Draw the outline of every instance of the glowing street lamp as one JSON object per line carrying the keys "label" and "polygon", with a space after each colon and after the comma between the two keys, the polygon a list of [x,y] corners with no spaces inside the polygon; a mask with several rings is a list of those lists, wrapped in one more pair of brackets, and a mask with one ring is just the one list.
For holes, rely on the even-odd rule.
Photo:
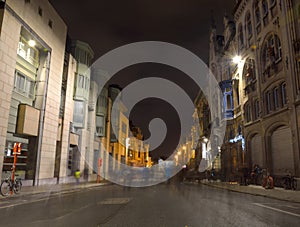
{"label": "glowing street lamp", "polygon": [[241,62],[242,58],[241,60],[241,56],[237,55],[235,57],[234,56],[232,60],[233,62],[233,63],[237,64]]}
{"label": "glowing street lamp", "polygon": [[36,44],[37,43],[33,40],[29,40],[28,43],[28,44],[30,47],[34,47]]}

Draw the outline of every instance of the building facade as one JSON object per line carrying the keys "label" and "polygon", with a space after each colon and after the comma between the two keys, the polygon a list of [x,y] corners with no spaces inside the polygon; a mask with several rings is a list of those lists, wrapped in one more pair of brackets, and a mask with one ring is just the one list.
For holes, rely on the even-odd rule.
{"label": "building facade", "polygon": [[65,53],[65,43],[67,31],[67,27],[63,21],[56,12],[47,0],[36,0],[26,1],[9,0],[5,1],[1,1],[0,20],[1,43],[0,52],[1,57],[0,61],[1,65],[0,69],[1,73],[0,97],[1,107],[1,125],[0,146],[1,150],[0,167],[3,171],[10,171],[11,165],[11,150],[15,142],[22,142],[22,155],[18,157],[17,169],[21,177],[28,180],[30,184],[40,184],[51,181],[56,182],[54,177],[57,134],[58,134],[59,104],[61,90],[63,65]]}
{"label": "building facade", "polygon": [[299,1],[293,0],[284,1],[270,0],[249,1],[245,0],[240,0],[236,2],[233,16],[234,20],[230,21],[225,15],[224,20],[224,32],[221,36],[217,35],[214,26],[212,26],[210,42],[210,69],[217,79],[223,92],[224,99],[220,101],[224,113],[221,119],[227,121],[226,135],[221,149],[222,173],[227,180],[231,180],[234,176],[238,174],[241,167],[246,167],[250,169],[256,164],[273,175],[278,184],[281,177],[289,173],[296,176],[300,175],[299,144],[299,43],[299,28],[300,14]]}

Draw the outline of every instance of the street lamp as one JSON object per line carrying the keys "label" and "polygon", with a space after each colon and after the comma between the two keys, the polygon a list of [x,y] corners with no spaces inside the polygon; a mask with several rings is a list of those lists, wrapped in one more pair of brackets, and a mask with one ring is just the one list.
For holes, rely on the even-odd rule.
{"label": "street lamp", "polygon": [[237,55],[235,56],[234,56],[232,60],[234,62],[232,63],[239,64],[240,63],[242,59],[241,56]]}

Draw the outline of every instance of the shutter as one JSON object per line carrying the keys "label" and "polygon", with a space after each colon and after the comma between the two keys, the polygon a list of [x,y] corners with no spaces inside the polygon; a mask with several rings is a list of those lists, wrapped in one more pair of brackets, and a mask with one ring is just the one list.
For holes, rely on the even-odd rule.
{"label": "shutter", "polygon": [[293,175],[294,173],[293,151],[292,146],[292,136],[290,128],[289,128],[285,126],[279,128],[275,131],[273,133],[271,140],[272,155],[273,167],[273,171],[274,175],[285,175],[289,170]]}
{"label": "shutter", "polygon": [[254,136],[251,141],[251,151],[252,165],[257,164],[261,167],[264,166],[263,163],[262,143],[261,136],[257,134],[257,135]]}

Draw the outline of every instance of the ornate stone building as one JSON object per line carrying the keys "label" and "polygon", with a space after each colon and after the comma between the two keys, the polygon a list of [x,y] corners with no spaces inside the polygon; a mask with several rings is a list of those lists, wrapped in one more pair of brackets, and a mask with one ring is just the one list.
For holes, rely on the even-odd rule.
{"label": "ornate stone building", "polygon": [[265,169],[278,179],[289,172],[293,175],[299,176],[300,172],[299,149],[299,99],[300,95],[299,77],[300,65],[299,61],[300,15],[300,1],[292,0],[283,1],[277,0],[260,0],[254,1],[238,0],[235,6],[233,16],[234,20],[230,21],[225,15],[224,20],[224,32],[222,36],[217,35],[214,23],[211,30],[210,45],[210,61],[209,66],[219,83],[225,99],[220,100],[224,113],[221,120],[227,120],[226,135],[221,149],[222,163],[222,172],[228,180],[238,174],[238,168],[245,166],[251,168],[255,163]]}

